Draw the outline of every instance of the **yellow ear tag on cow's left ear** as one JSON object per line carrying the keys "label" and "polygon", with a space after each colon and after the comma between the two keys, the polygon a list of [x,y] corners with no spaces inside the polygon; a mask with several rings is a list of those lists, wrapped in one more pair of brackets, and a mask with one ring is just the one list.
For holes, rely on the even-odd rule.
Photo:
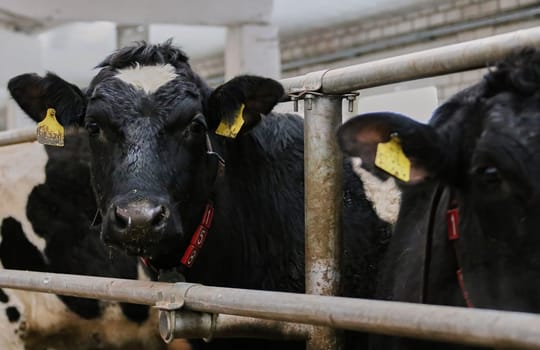
{"label": "yellow ear tag on cow's left ear", "polygon": [[244,123],[243,112],[245,107],[242,103],[232,123],[230,125],[222,120],[218,126],[215,132],[216,134],[230,138],[236,138],[242,127]]}
{"label": "yellow ear tag on cow's left ear", "polygon": [[37,141],[42,144],[63,147],[64,145],[64,127],[57,121],[56,116],[56,111],[52,108],[48,108],[46,116],[42,121],[38,123],[36,132],[37,134]]}
{"label": "yellow ear tag on cow's left ear", "polygon": [[392,135],[390,140],[387,143],[378,143],[375,159],[375,165],[385,171],[399,179],[406,182],[410,181],[410,172],[411,166],[410,161],[403,152],[398,136]]}

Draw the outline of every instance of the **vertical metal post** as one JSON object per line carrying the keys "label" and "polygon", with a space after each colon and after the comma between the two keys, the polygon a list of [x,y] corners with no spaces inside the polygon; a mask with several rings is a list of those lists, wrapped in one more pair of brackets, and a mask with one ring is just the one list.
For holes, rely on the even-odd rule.
{"label": "vertical metal post", "polygon": [[[304,129],[305,169],[304,173],[305,181],[305,224],[306,290],[307,294],[328,295],[335,295],[338,290],[340,279],[341,232],[340,213],[342,198],[342,158],[335,140],[335,132],[342,121],[342,96],[306,94],[304,104],[305,114]],[[307,344],[307,350],[336,350],[340,348],[340,343],[335,330],[328,328],[315,327]]]}

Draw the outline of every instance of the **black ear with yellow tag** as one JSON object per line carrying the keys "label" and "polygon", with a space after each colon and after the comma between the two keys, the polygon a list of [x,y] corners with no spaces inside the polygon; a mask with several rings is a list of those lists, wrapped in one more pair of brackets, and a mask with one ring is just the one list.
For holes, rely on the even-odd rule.
{"label": "black ear with yellow tag", "polygon": [[[8,83],[8,89],[11,95],[26,114],[36,122],[41,122],[48,114],[48,109],[52,107],[55,111],[54,116],[57,122],[64,126],[81,124],[86,106],[86,99],[82,91],[76,86],[71,84],[52,73],[47,73],[44,77],[34,74],[22,74],[11,79]],[[47,124],[53,119],[49,118]]]}
{"label": "black ear with yellow tag", "polygon": [[235,78],[217,88],[210,96],[207,105],[206,115],[208,124],[210,130],[215,130],[216,134],[232,139],[250,130],[260,122],[261,116],[270,113],[273,108],[284,96],[284,90],[280,83],[272,79],[254,76],[244,75]]}
{"label": "black ear with yellow tag", "polygon": [[405,183],[416,183],[424,181],[427,177],[434,176],[442,168],[444,161],[443,148],[440,138],[433,127],[415,121],[403,115],[387,112],[369,113],[352,118],[341,126],[337,135],[340,148],[346,155],[361,158],[363,167],[377,175],[381,174],[381,170]]}

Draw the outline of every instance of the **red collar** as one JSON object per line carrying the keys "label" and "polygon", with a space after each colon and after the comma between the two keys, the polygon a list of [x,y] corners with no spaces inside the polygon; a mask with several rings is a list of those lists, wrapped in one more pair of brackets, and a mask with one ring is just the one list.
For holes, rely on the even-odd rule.
{"label": "red collar", "polygon": [[192,266],[204,244],[206,237],[207,236],[213,220],[214,210],[213,204],[210,200],[207,204],[200,223],[196,229],[189,244],[184,253],[182,257],[181,262],[183,265],[189,268]]}
{"label": "red collar", "polygon": [[[192,267],[202,248],[212,223],[214,212],[214,207],[211,198],[207,203],[207,204],[200,223],[192,236],[191,240],[180,261],[182,265],[188,268]],[[206,151],[207,155],[217,158],[217,167],[214,182],[214,190],[218,185],[218,181],[224,176],[226,163],[222,156],[219,153],[215,152],[208,132],[205,133],[206,147]],[[140,257],[140,259],[145,266],[159,275],[159,271],[144,257]],[[206,122],[203,115],[201,114],[196,116],[196,118],[200,116],[205,127],[206,127]]]}
{"label": "red collar", "polygon": [[448,238],[453,244],[456,260],[458,267],[456,273],[457,279],[461,292],[466,303],[467,307],[472,308],[474,306],[467,290],[465,284],[463,276],[463,270],[460,263],[460,257],[458,253],[458,247],[457,243],[460,237],[459,232],[459,210],[455,196],[453,193],[451,193],[446,216],[448,228]]}
{"label": "red collar", "polygon": [[[191,268],[204,244],[213,220],[214,212],[213,201],[208,201],[200,223],[192,236],[191,240],[180,261],[182,265],[188,268]],[[148,259],[144,257],[140,257],[141,262],[148,268],[159,274],[159,271],[152,265]]]}

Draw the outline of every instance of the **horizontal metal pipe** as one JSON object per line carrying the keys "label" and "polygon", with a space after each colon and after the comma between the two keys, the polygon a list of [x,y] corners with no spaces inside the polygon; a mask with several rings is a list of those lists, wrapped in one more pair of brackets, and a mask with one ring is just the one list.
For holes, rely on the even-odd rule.
{"label": "horizontal metal pipe", "polygon": [[540,316],[532,314],[406,303],[312,295],[212,287],[186,283],[169,284],[165,283],[58,274],[16,271],[12,270],[0,270],[0,287],[24,289],[58,294],[152,305],[157,303],[183,306],[189,310],[212,313],[219,313],[301,323],[375,333],[411,337],[485,346],[531,349],[540,348]]}
{"label": "horizontal metal pipe", "polygon": [[160,311],[159,320],[159,328],[163,339],[168,342],[176,338],[193,339],[232,338],[255,338],[289,340],[306,340],[312,327],[308,325],[286,322],[231,315],[205,313],[181,310],[177,311]]}
{"label": "horizontal metal pipe", "polygon": [[[329,94],[336,94],[393,83],[429,77],[472,69],[484,67],[502,58],[516,49],[526,46],[533,46],[538,47],[540,43],[540,26],[485,38],[418,52],[350,66],[342,68],[328,70],[322,78],[321,92]],[[304,90],[304,81],[308,74],[286,79],[280,81],[285,88],[287,93],[296,93]]]}
{"label": "horizontal metal pipe", "polygon": [[0,146],[29,142],[32,142],[36,140],[36,128],[34,127],[32,128],[16,129],[5,131],[0,132]]}
{"label": "horizontal metal pipe", "polygon": [[[327,71],[323,73],[320,91],[329,94],[339,94],[351,91],[388,84],[452,73],[472,69],[485,67],[491,63],[502,58],[522,46],[540,46],[540,26],[490,37],[408,54]],[[0,146],[17,143],[35,141],[35,129],[23,129],[0,132]],[[311,72],[304,75],[280,80],[288,93],[295,93],[305,90],[305,82],[309,79]]]}
{"label": "horizontal metal pipe", "polygon": [[171,303],[176,302],[173,297],[177,294],[178,288],[173,284],[168,283],[97,277],[24,271],[5,269],[0,269],[0,287],[19,289],[65,295],[131,303],[147,305],[154,305],[160,302],[166,302]]}

